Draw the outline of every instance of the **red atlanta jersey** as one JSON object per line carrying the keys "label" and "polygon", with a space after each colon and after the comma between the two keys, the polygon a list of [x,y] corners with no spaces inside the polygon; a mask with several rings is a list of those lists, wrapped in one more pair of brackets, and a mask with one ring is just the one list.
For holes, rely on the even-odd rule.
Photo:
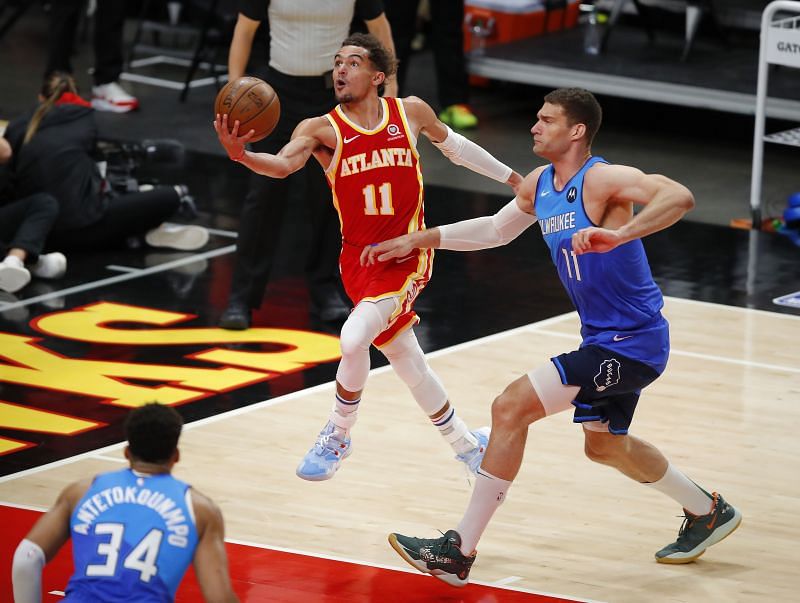
{"label": "red atlanta jersey", "polygon": [[423,187],[419,158],[401,100],[396,98],[380,98],[384,118],[376,128],[369,130],[362,128],[350,120],[339,105],[326,115],[336,132],[337,144],[326,174],[333,194],[333,201],[338,213],[344,243],[360,247],[379,242],[424,228]]}

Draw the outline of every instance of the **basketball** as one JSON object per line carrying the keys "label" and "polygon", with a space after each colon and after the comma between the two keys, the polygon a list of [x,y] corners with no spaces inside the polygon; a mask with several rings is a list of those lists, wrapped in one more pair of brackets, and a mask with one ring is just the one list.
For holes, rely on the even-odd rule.
{"label": "basketball", "polygon": [[280,102],[273,88],[261,79],[249,76],[245,76],[229,82],[218,93],[215,102],[215,114],[221,115],[228,113],[228,127],[232,130],[236,119],[240,123],[238,132],[240,136],[244,135],[252,129],[256,132],[250,141],[258,141],[264,139],[273,131],[279,120],[280,114]]}

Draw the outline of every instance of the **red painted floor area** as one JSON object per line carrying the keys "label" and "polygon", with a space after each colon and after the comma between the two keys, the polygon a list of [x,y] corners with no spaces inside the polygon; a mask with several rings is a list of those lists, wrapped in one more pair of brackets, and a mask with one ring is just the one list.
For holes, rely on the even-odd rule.
{"label": "red painted floor area", "polygon": [[[227,543],[230,571],[235,590],[242,602],[309,603],[373,603],[417,603],[428,602],[449,603],[574,603],[574,600],[475,584],[459,589],[451,587],[429,576],[316,557],[239,544]],[[0,523],[3,527],[0,558],[0,601],[11,601],[10,568],[14,549],[39,516],[39,512],[0,505]],[[63,591],[72,571],[71,547],[67,545],[46,568],[43,579],[44,603],[59,602],[63,597],[48,592]],[[203,600],[191,569],[178,591],[177,602],[194,603]]]}

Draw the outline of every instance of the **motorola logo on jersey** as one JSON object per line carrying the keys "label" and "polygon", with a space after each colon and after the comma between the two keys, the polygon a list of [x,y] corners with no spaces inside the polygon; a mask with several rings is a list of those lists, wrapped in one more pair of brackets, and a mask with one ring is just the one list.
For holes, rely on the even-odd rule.
{"label": "motorola logo on jersey", "polygon": [[594,378],[594,382],[596,386],[596,391],[601,392],[609,387],[617,384],[620,380],[620,362],[613,358],[602,362],[598,373]]}
{"label": "motorola logo on jersey", "polygon": [[576,187],[572,186],[568,191],[567,196],[567,201],[571,203],[575,201],[577,197],[577,191]]}

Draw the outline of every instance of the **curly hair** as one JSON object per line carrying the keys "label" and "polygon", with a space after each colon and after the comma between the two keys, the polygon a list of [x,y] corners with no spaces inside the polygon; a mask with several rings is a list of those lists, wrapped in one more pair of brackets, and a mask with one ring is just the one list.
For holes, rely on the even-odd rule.
{"label": "curly hair", "polygon": [[[377,38],[370,34],[358,33],[354,33],[347,37],[342,43],[342,47],[347,46],[354,46],[362,48],[366,50],[370,61],[377,70],[384,73],[387,79],[396,73],[397,69],[397,61],[391,52],[383,46]],[[378,94],[382,96],[385,89],[385,79],[383,83],[378,86]]]}

